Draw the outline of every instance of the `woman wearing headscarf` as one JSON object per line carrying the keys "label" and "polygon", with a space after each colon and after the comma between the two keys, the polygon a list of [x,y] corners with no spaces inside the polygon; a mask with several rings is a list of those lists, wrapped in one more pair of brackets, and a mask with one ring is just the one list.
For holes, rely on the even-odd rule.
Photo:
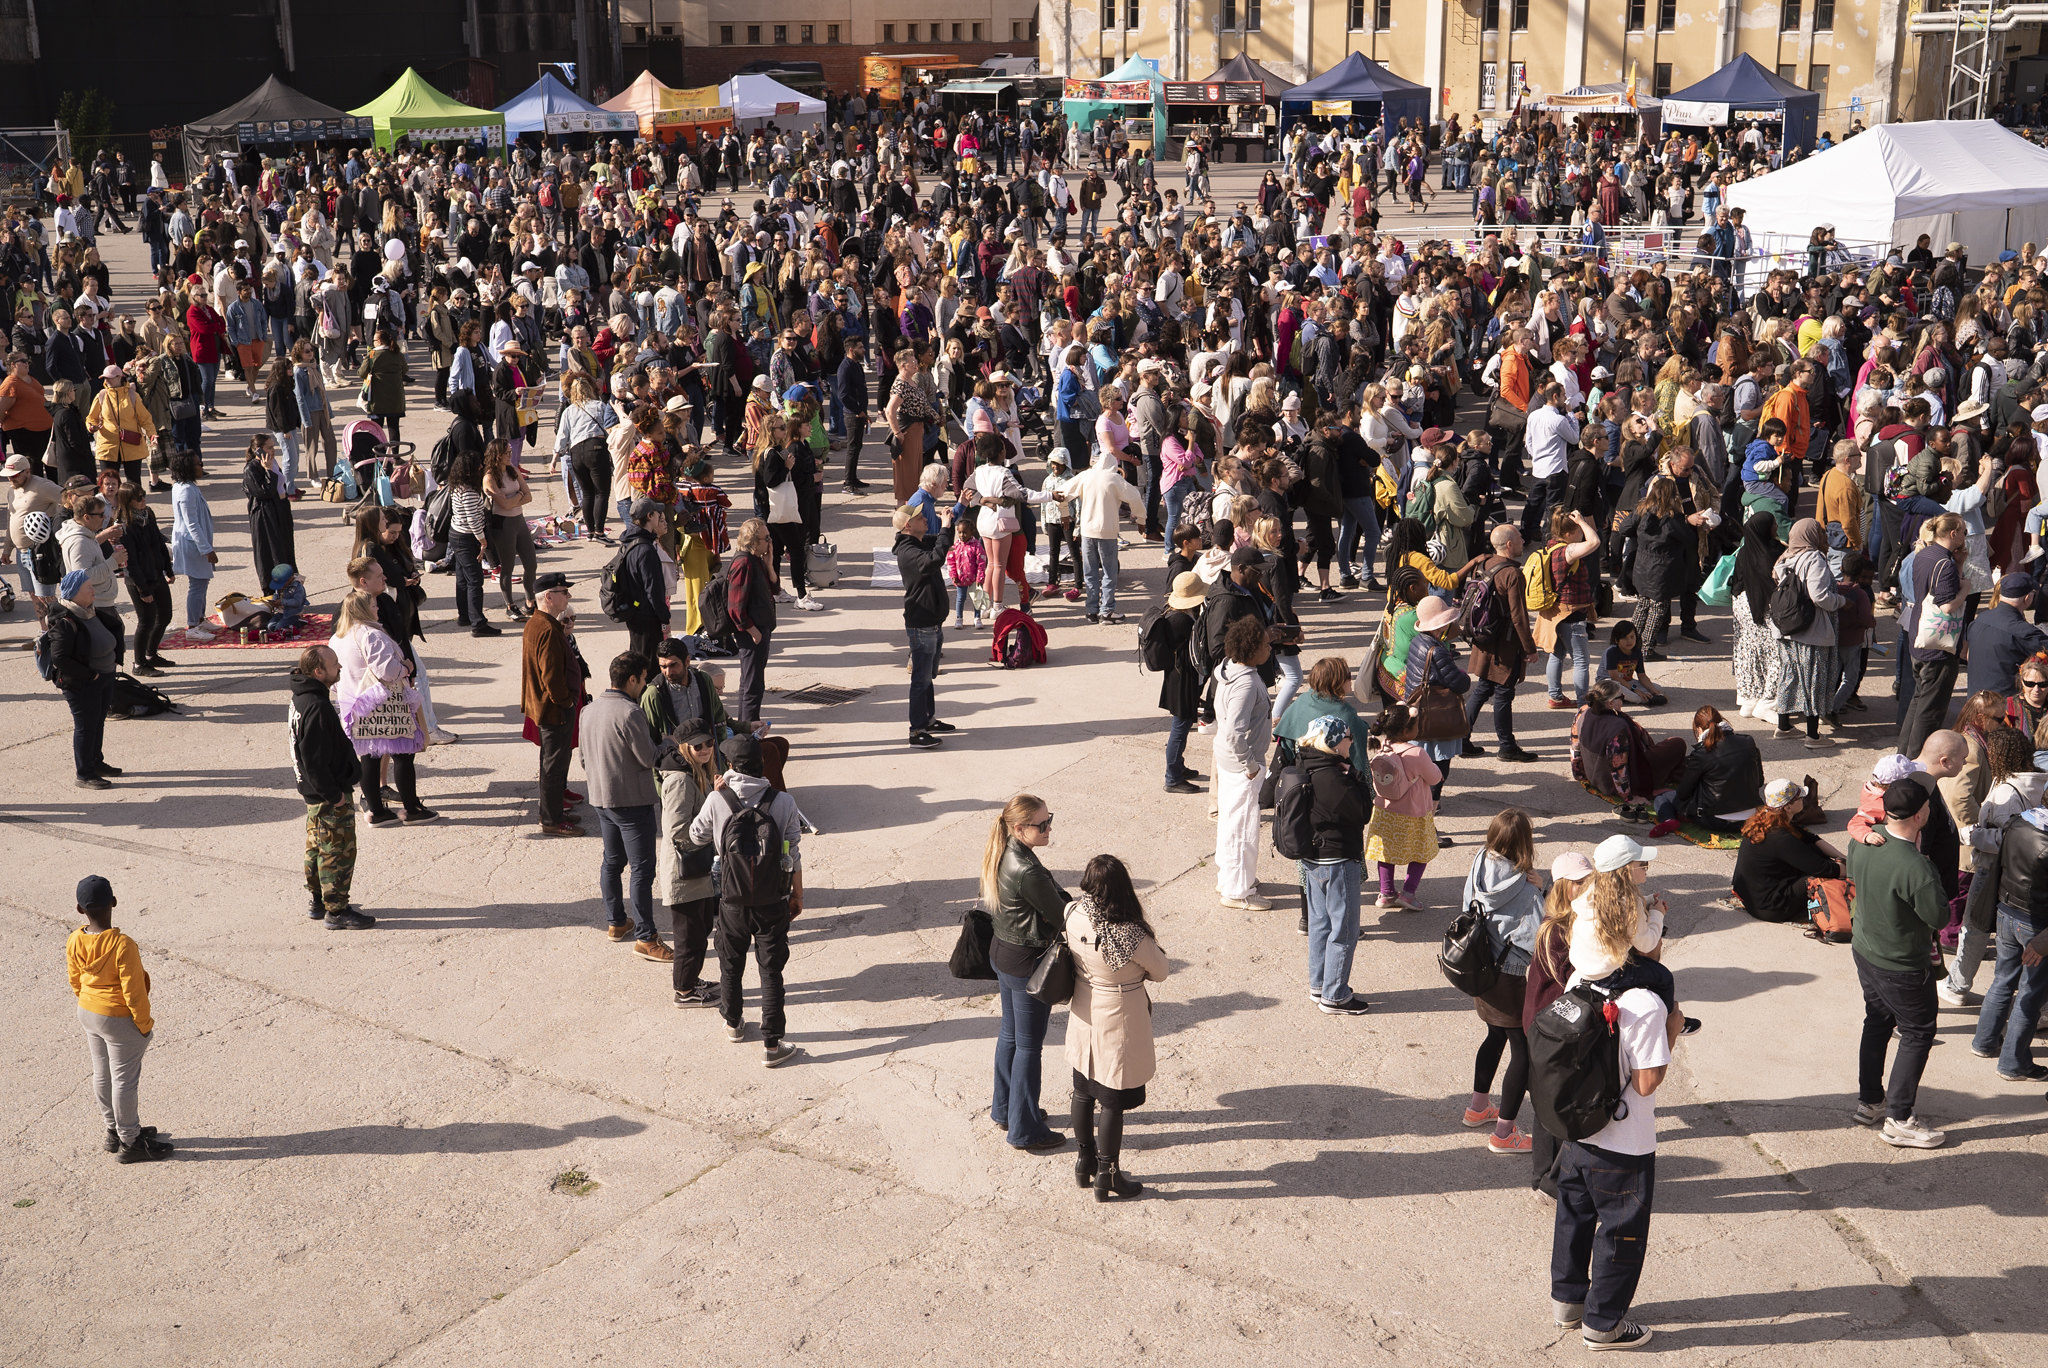
{"label": "woman wearing headscarf", "polygon": [[1074,987],[1066,1036],[1066,1056],[1072,1068],[1071,1112],[1077,1144],[1076,1179],[1082,1187],[1093,1186],[1097,1202],[1136,1196],[1143,1189],[1120,1170],[1124,1113],[1145,1102],[1145,1086],[1156,1071],[1151,1001],[1144,984],[1163,981],[1170,971],[1168,958],[1155,939],[1123,862],[1105,853],[1092,858],[1081,878],[1081,894],[1064,909],[1064,934],[1073,959]]}
{"label": "woman wearing headscarf", "polygon": [[1732,597],[1731,616],[1737,629],[1733,655],[1738,713],[1774,723],[1780,669],[1777,645],[1769,624],[1768,609],[1777,563],[1787,548],[1777,538],[1775,517],[1767,511],[1753,514],[1744,522],[1744,533],[1729,584]]}
{"label": "woman wearing headscarf", "polygon": [[1812,605],[1811,617],[1804,626],[1788,634],[1773,622],[1770,629],[1777,638],[1780,666],[1775,705],[1779,715],[1776,735],[1781,739],[1793,736],[1792,715],[1803,714],[1806,728],[1805,748],[1814,750],[1825,749],[1834,742],[1819,735],[1820,720],[1832,713],[1834,686],[1839,677],[1837,610],[1844,604],[1828,564],[1826,535],[1815,518],[1803,518],[1794,524],[1788,546],[1773,566],[1773,591],[1779,583],[1796,582]]}

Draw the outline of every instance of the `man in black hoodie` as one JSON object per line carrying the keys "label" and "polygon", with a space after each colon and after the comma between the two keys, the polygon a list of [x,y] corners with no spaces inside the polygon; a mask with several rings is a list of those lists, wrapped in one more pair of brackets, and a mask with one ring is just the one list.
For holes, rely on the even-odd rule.
{"label": "man in black hoodie", "polygon": [[337,656],[323,644],[304,650],[291,677],[292,693],[288,716],[295,781],[308,806],[305,874],[311,900],[308,915],[324,919],[329,930],[355,930],[374,926],[375,919],[350,906],[349,893],[358,850],[352,790],[362,770],[329,692],[341,676]]}
{"label": "man in black hoodie", "polygon": [[660,642],[666,637],[670,617],[666,577],[656,542],[669,531],[666,507],[645,498],[636,500],[630,508],[632,526],[621,534],[610,614],[629,629],[629,651],[653,661]]}
{"label": "man in black hoodie", "polygon": [[942,644],[946,594],[939,555],[925,545],[926,519],[915,504],[898,508],[891,520],[896,533],[894,549],[904,590],[904,616],[910,647],[912,677],[909,698],[909,745],[928,750],[942,744],[934,732],[952,732],[956,727],[936,719],[934,682]]}

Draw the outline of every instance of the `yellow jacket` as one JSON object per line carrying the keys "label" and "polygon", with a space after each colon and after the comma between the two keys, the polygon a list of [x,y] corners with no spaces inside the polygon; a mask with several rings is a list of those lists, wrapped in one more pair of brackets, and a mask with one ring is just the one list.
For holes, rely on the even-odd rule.
{"label": "yellow jacket", "polygon": [[107,1017],[132,1017],[138,1032],[147,1035],[154,1029],[149,999],[150,979],[141,962],[138,945],[116,927],[97,933],[81,928],[72,932],[65,946],[70,986],[83,1010]]}
{"label": "yellow jacket", "polygon": [[[131,384],[105,387],[94,399],[87,417],[87,427],[94,434],[96,460],[103,463],[143,461],[147,459],[149,439],[156,435],[153,418]],[[135,434],[137,440],[130,442],[121,440],[123,430]]]}

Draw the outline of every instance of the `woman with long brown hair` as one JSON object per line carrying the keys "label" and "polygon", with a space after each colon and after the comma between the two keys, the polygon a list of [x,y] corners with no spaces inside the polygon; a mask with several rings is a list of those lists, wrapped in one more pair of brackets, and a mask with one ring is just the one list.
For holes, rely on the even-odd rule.
{"label": "woman with long brown hair", "polygon": [[1743,820],[1761,803],[1765,778],[1758,748],[1752,738],[1736,732],[1717,708],[1702,705],[1691,719],[1694,741],[1676,781],[1676,805],[1669,830],[1652,829],[1652,836],[1667,835],[1683,819],[1719,834],[1733,834],[1741,830]]}
{"label": "woman with long brown hair", "polygon": [[1682,510],[1676,481],[1666,475],[1652,480],[1640,504],[1616,527],[1618,537],[1635,536],[1636,543],[1633,576],[1637,594],[1633,620],[1649,661],[1663,658],[1649,652],[1664,639],[1669,627],[1669,602],[1691,590],[1698,574],[1698,528],[1704,520],[1704,512],[1686,516]]}
{"label": "woman with long brown hair", "polygon": [[989,959],[998,976],[1002,1018],[995,1052],[991,1121],[1006,1128],[1010,1146],[1041,1154],[1061,1148],[1067,1138],[1050,1128],[1039,1105],[1041,1053],[1052,1009],[1029,994],[1026,984],[1041,955],[1061,933],[1067,897],[1034,853],[1051,842],[1054,814],[1033,794],[1018,794],[1008,801],[992,823],[983,856],[980,881],[982,903],[994,925]]}

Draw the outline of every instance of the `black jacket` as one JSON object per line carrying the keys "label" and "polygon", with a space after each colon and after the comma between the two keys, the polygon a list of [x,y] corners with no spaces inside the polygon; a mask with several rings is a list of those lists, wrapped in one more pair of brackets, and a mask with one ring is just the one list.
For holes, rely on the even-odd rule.
{"label": "black jacket", "polygon": [[904,589],[904,615],[906,627],[914,629],[942,626],[946,613],[946,590],[940,568],[941,560],[936,552],[927,548],[922,540],[905,532],[897,532],[894,551]]}
{"label": "black jacket", "polygon": [[632,525],[621,537],[615,591],[617,620],[630,624],[665,624],[671,619],[666,594],[666,579],[653,535],[645,527]]}
{"label": "black jacket", "polygon": [[360,764],[329,693],[329,687],[318,680],[295,672],[292,676],[292,692],[288,715],[294,773],[298,791],[310,806],[348,796],[361,774]]}
{"label": "black jacket", "polygon": [[1622,537],[1633,533],[1636,539],[1633,579],[1638,593],[1655,601],[1676,596],[1688,588],[1697,569],[1697,530],[1680,515],[1668,517],[1637,511],[1623,519],[1617,530]]}
{"label": "black jacket", "polygon": [[2023,815],[2015,814],[2005,824],[2000,848],[1998,902],[2024,912],[2037,927],[2048,917],[2048,835],[2032,825]]}
{"label": "black jacket", "polygon": [[1172,650],[1173,664],[1163,675],[1158,704],[1160,708],[1175,717],[1190,722],[1197,720],[1205,681],[1196,670],[1190,658],[1190,644],[1195,626],[1194,611],[1181,609],[1167,609],[1161,620],[1162,630],[1166,631]]}
{"label": "black jacket", "polygon": [[[90,635],[84,623],[71,611],[59,608],[52,611],[49,616],[54,683],[63,690],[81,687],[99,677],[90,664]],[[120,662],[123,631],[118,614],[106,608],[95,608],[94,615],[111,634],[116,644],[116,665]]]}
{"label": "black jacket", "polygon": [[1681,812],[1694,817],[1745,811],[1761,805],[1765,775],[1756,743],[1750,737],[1730,731],[1722,734],[1712,749],[1694,743],[1675,785]]}
{"label": "black jacket", "polygon": [[164,583],[171,570],[170,550],[154,511],[142,504],[137,516],[128,523],[122,541],[129,553],[129,560],[124,573],[132,589],[136,586],[147,587]]}
{"label": "black jacket", "polygon": [[1300,751],[1304,783],[1311,787],[1312,855],[1318,859],[1363,860],[1365,845],[1365,827],[1373,809],[1371,792],[1362,777],[1341,757],[1303,747]]}

